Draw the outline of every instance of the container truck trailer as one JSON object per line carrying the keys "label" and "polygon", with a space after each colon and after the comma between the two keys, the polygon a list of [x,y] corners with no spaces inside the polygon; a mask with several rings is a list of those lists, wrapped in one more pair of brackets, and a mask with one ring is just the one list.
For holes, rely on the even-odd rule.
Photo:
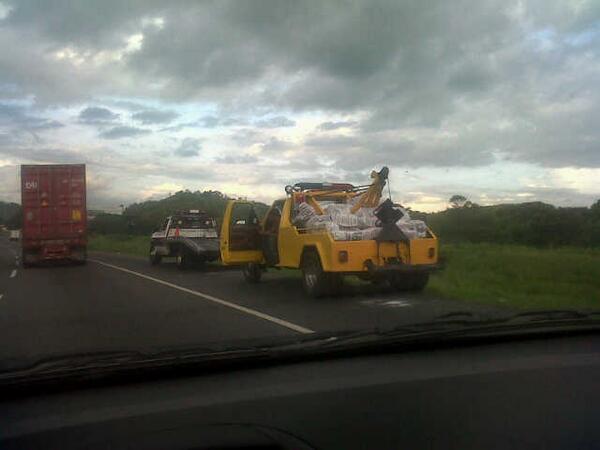
{"label": "container truck trailer", "polygon": [[84,164],[66,164],[62,165],[21,165],[21,190],[23,222],[21,234],[22,262],[23,268],[46,261],[69,260],[81,264],[86,263],[87,251],[86,169]]}

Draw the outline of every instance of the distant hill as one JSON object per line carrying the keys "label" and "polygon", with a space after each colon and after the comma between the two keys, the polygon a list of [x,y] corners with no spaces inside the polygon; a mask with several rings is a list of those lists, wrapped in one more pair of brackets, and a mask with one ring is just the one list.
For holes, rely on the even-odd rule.
{"label": "distant hill", "polygon": [[[199,209],[203,210],[212,216],[220,223],[229,197],[218,191],[193,192],[186,190],[176,193],[164,199],[147,201],[133,204],[126,207],[122,215],[108,214],[98,214],[90,223],[90,231],[104,233],[115,233],[146,234],[150,233],[168,216],[179,210]],[[257,202],[256,207],[260,216],[265,213],[268,208],[266,204]]]}

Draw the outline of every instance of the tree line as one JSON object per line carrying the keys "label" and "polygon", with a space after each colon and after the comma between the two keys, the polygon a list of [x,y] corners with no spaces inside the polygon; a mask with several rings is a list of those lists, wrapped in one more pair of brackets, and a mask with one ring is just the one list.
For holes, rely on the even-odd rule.
{"label": "tree line", "polygon": [[[486,206],[480,206],[469,201],[464,196],[453,196],[449,202],[449,208],[443,211],[433,213],[411,212],[411,217],[424,220],[438,237],[444,242],[454,243],[467,242],[477,243],[482,242],[539,246],[565,246],[600,247],[600,199],[590,207],[557,207],[540,202]],[[104,234],[128,234],[147,235],[154,231],[165,218],[178,210],[201,209],[214,217],[220,225],[229,196],[217,191],[192,192],[187,190],[178,192],[164,199],[139,202],[126,207],[121,215],[100,213],[89,221],[89,232]],[[0,202],[0,223],[12,228],[20,227],[20,208],[18,204]],[[267,211],[268,206],[263,203],[255,203],[260,217]]]}
{"label": "tree line", "polygon": [[461,201],[442,211],[428,214],[413,212],[412,216],[426,221],[435,234],[445,242],[456,243],[465,242],[482,243],[516,244],[542,247],[563,246],[600,247],[600,199],[589,208],[581,207],[557,207],[540,202],[531,202],[516,204],[506,204],[490,206],[480,206],[467,201]]}

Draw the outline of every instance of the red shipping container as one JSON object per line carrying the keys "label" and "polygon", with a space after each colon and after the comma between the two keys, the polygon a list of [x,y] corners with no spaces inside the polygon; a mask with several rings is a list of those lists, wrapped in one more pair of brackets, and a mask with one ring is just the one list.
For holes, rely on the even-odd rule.
{"label": "red shipping container", "polygon": [[21,165],[21,185],[23,220],[22,231],[22,259],[24,267],[43,260],[70,259],[81,263],[85,263],[87,241],[86,170],[84,164],[70,164],[66,165]]}

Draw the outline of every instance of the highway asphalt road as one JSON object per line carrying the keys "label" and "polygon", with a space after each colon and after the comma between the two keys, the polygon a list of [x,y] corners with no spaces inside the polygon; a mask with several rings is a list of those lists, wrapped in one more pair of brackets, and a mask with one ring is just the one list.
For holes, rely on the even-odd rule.
{"label": "highway asphalt road", "polygon": [[19,246],[2,235],[0,239],[0,370],[44,357],[93,351],[150,350],[192,346],[208,348],[236,341],[257,340],[325,332],[391,328],[398,325],[431,320],[438,316],[456,311],[475,310],[484,314],[492,312],[489,307],[480,307],[421,294],[395,292],[386,287],[367,284],[345,286],[344,294],[333,298],[311,299],[304,295],[298,273],[291,271],[269,271],[260,284],[247,284],[236,269],[213,266],[203,269],[178,270],[172,263],[164,262],[158,266],[150,266],[146,259],[118,254],[92,253],[86,266],[63,265],[23,269],[19,263]]}

